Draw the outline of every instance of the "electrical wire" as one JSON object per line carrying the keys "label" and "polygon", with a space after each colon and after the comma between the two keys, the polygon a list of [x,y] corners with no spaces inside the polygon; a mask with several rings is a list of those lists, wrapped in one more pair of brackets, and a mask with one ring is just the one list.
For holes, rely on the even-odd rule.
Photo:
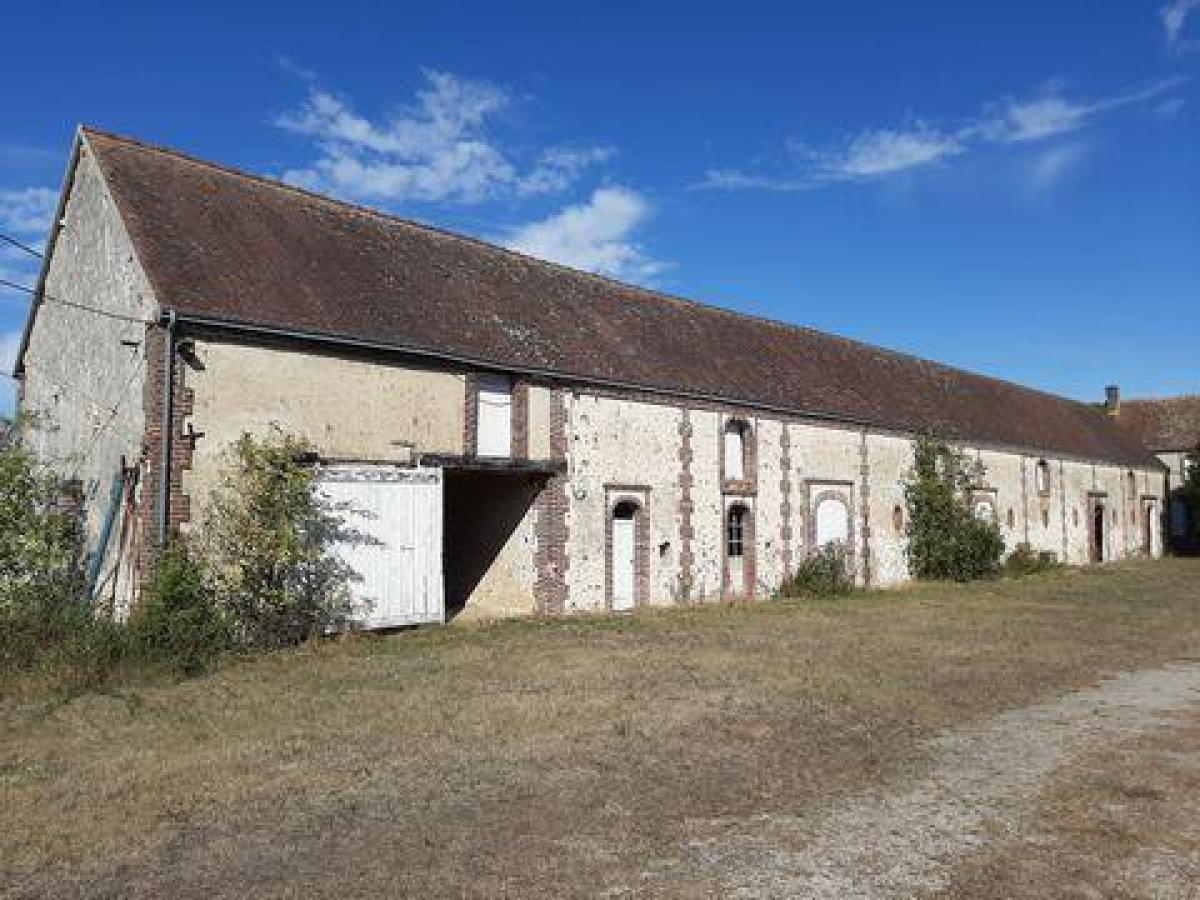
{"label": "electrical wire", "polygon": [[26,244],[16,239],[2,233],[0,233],[0,241],[10,245],[22,251],[39,259],[43,259],[43,254]]}
{"label": "electrical wire", "polygon": [[[42,300],[117,320],[143,324],[153,324],[150,320],[109,311],[88,305],[62,299],[42,291],[41,296]],[[36,289],[5,279],[0,278],[0,285],[31,294],[37,294]]]}

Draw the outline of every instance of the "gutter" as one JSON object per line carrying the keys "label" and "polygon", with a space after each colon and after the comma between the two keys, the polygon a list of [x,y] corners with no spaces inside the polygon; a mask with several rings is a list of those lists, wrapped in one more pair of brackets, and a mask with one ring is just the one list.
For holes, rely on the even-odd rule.
{"label": "gutter", "polygon": [[177,327],[177,316],[175,311],[171,310],[164,313],[165,327],[163,353],[162,414],[160,426],[160,446],[161,450],[158,513],[157,545],[160,550],[165,549],[168,540],[172,438],[174,368],[175,356],[175,339]]}
{"label": "gutter", "polygon": [[[868,429],[883,433],[910,437],[918,433],[870,419],[737,399],[726,396],[678,388],[666,388],[615,379],[575,375],[538,367],[501,364],[484,358],[391,342],[375,341],[330,333],[256,324],[231,318],[180,313],[173,310],[169,314],[181,324],[251,336],[300,341],[381,353],[397,354],[488,371],[499,371],[573,385],[642,393],[660,397],[692,400]],[[1101,459],[1080,456],[1062,451],[1052,451],[1056,458],[1092,463],[1129,466],[1153,471],[1167,468],[1160,462]],[[1047,448],[997,444],[966,437],[952,437],[951,441],[968,441],[979,447],[1034,456],[1046,455]]]}

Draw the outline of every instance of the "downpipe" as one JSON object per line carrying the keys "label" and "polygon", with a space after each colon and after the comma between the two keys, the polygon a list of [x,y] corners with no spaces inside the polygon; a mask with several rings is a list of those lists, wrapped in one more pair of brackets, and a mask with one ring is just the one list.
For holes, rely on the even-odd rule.
{"label": "downpipe", "polygon": [[172,310],[167,313],[163,352],[162,413],[160,428],[160,448],[161,452],[158,509],[157,546],[160,551],[165,549],[168,540],[172,441],[174,367],[175,363],[175,340],[177,328],[176,312]]}

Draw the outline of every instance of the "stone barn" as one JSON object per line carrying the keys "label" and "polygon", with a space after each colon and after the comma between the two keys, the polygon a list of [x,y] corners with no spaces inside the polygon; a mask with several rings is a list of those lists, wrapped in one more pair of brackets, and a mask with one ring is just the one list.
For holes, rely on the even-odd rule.
{"label": "stone barn", "polygon": [[860,585],[888,585],[906,579],[903,491],[915,434],[936,429],[982,460],[987,474],[974,493],[978,515],[995,518],[1010,549],[1021,541],[1073,564],[1158,554],[1167,472],[1158,460],[1100,409],[995,379],[781,322],[769,321],[607,280],[128,139],[84,128],[78,134],[18,362],[22,407],[42,420],[32,437],[36,450],[84,489],[94,598],[127,606],[170,530],[197,527],[227,446],[241,434],[278,427],[311,440],[328,491],[370,510],[382,542],[355,557],[374,624],[389,625],[467,615],[561,614],[768,595],[815,547],[841,541]]}
{"label": "stone barn", "polygon": [[1200,522],[1196,521],[1200,510],[1188,503],[1180,489],[1188,480],[1191,455],[1200,451],[1200,395],[1154,398],[1122,401],[1117,386],[1107,388],[1106,409],[1121,425],[1153,452],[1166,468],[1168,504],[1167,533],[1171,549],[1176,553],[1200,555]]}

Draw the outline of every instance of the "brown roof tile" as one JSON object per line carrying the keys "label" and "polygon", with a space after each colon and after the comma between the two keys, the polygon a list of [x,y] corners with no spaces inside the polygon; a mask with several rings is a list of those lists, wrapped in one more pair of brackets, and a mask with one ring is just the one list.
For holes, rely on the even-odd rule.
{"label": "brown roof tile", "polygon": [[1152,450],[1159,452],[1191,451],[1200,446],[1200,395],[1122,401],[1117,418],[1119,423]]}
{"label": "brown roof tile", "polygon": [[574,377],[692,393],[909,431],[936,429],[950,436],[1118,462],[1148,463],[1145,449],[1088,405],[832,335],[693,303],[533,259],[481,242],[339,202],[169,151],[88,129],[84,133],[104,172],[160,302],[165,308],[268,326],[347,336],[453,354],[504,368],[537,369]]}

